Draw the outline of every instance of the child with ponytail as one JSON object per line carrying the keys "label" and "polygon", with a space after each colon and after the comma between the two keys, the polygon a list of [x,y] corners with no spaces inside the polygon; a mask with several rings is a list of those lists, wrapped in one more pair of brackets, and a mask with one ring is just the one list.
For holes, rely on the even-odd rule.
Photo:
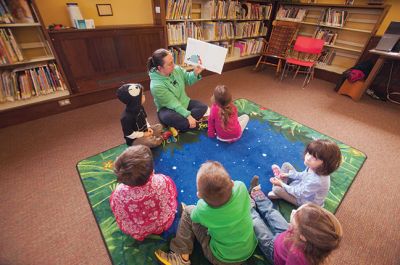
{"label": "child with ponytail", "polygon": [[273,208],[273,205],[269,198],[262,192],[258,183],[258,178],[252,180],[252,185],[257,185],[251,189],[252,207],[251,211],[255,233],[258,240],[258,246],[269,261],[276,265],[320,265],[329,263],[329,258],[332,252],[339,247],[343,234],[342,226],[338,220],[332,213],[317,205],[309,202],[292,211],[289,224],[280,213],[280,212]]}
{"label": "child with ponytail", "polygon": [[237,141],[241,136],[243,131],[247,125],[249,120],[249,116],[245,114],[238,117],[238,112],[236,107],[232,101],[232,96],[229,92],[227,87],[223,85],[220,85],[215,88],[212,98],[212,104],[208,121],[208,136],[212,138],[216,136],[218,140],[231,143]]}

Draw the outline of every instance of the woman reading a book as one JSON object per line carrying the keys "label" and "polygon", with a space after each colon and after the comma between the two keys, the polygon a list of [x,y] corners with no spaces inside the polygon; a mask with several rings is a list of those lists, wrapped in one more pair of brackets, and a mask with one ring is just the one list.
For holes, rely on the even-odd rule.
{"label": "woman reading a book", "polygon": [[193,84],[202,78],[200,74],[204,69],[201,65],[196,66],[193,71],[188,72],[181,67],[174,64],[174,60],[172,55],[167,49],[157,49],[148,60],[147,65],[150,78],[150,88],[157,110],[159,119],[164,125],[178,129],[180,131],[186,131],[196,127],[196,122],[204,116],[208,108],[207,106],[199,101],[190,99],[187,95],[184,86]]}

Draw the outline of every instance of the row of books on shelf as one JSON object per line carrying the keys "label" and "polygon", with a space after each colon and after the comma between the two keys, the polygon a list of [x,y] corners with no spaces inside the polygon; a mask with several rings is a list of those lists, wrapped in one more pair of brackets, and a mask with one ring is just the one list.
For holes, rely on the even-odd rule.
{"label": "row of books on shelf", "polygon": [[24,60],[24,58],[20,49],[10,28],[1,28],[0,31],[0,65],[9,64]]}
{"label": "row of books on shelf", "polygon": [[239,40],[234,42],[234,58],[239,52],[240,57],[246,56],[259,54],[263,48],[264,44],[264,42],[263,38],[256,38],[258,39]]}
{"label": "row of books on shelf", "polygon": [[324,11],[321,15],[319,22],[319,24],[323,25],[339,27],[343,27],[347,18],[348,14],[348,11],[344,10],[338,10],[330,8],[328,8],[324,10]]}
{"label": "row of books on shelf", "polygon": [[254,21],[250,22],[244,22],[236,23],[235,26],[235,37],[239,38],[252,37],[262,36],[266,36],[268,30],[267,25],[260,21]]}
{"label": "row of books on shelf", "polygon": [[313,35],[313,37],[319,39],[323,39],[325,42],[325,44],[332,45],[334,45],[338,35],[338,33],[337,33],[332,30],[318,27],[315,31]]}
{"label": "row of books on shelf", "polygon": [[180,65],[185,65],[184,63],[186,51],[184,49],[177,47],[172,47],[169,49],[173,56],[174,62],[175,64]]}
{"label": "row of books on shelf", "polygon": [[303,20],[307,13],[307,9],[296,7],[289,7],[281,6],[278,11],[276,17],[280,20],[286,20],[298,22],[304,21]]}
{"label": "row of books on shelf", "polygon": [[234,39],[234,32],[233,23],[229,22],[214,22],[206,23],[199,25],[189,22],[190,23],[185,23],[171,24],[167,25],[167,30],[169,45],[177,44],[181,44],[185,42],[188,37],[207,41],[223,39]]}
{"label": "row of books on shelf", "polygon": [[166,19],[186,19],[191,17],[192,0],[168,0],[167,2]]}
{"label": "row of books on shelf", "polygon": [[256,3],[248,3],[250,2],[239,4],[240,6],[237,7],[236,15],[235,19],[252,19],[261,20],[261,19],[265,20],[270,19],[272,9],[272,5],[264,5]]}
{"label": "row of books on shelf", "polygon": [[185,22],[173,24],[167,24],[167,32],[169,43],[169,45],[180,44],[184,43],[188,37],[206,41],[219,40],[264,36],[266,35],[268,28],[262,21],[250,21],[248,22],[233,23],[231,22],[206,22],[198,24],[191,22]]}
{"label": "row of books on shelf", "polygon": [[34,19],[32,10],[29,3],[25,0],[0,0],[0,23],[34,23],[35,21]]}
{"label": "row of books on shelf", "polygon": [[28,68],[15,69],[12,71],[1,71],[0,74],[1,78],[0,87],[0,102],[14,101],[19,100],[28,99],[32,97],[48,94],[66,89],[60,74],[55,63],[48,63],[48,64],[37,66],[32,66]]}
{"label": "row of books on shelf", "polygon": [[[234,43],[226,41],[218,42],[214,42],[212,43],[225,48],[228,49],[227,56],[233,58],[238,58],[240,57],[259,54],[263,48],[264,42],[262,38],[257,39],[239,40],[234,42]],[[168,50],[170,50],[172,54],[174,59],[174,63],[178,65],[186,66],[184,63],[186,51],[182,48],[178,47],[172,47]]]}
{"label": "row of books on shelf", "polygon": [[229,1],[231,0],[225,1],[220,0],[218,1],[211,0],[207,1],[203,2],[205,3],[201,3],[201,18],[204,19],[220,19],[235,18],[238,7],[238,5],[237,1]]}
{"label": "row of books on shelf", "polygon": [[202,40],[204,39],[204,32],[203,27],[200,26],[192,22],[187,22],[189,23],[168,24],[167,26],[167,30],[168,38],[170,44],[179,44],[185,42],[188,37],[189,37]]}
{"label": "row of books on shelf", "polygon": [[[331,8],[325,8],[321,14],[319,19],[318,24],[322,25],[338,27],[343,27],[345,23],[348,16],[348,11],[344,10],[339,10]],[[280,20],[287,20],[292,21],[299,22],[303,21],[307,13],[307,9],[299,7],[289,7],[281,6],[278,11],[276,17]]]}
{"label": "row of books on shelf", "polygon": [[269,4],[265,5],[257,3],[241,3],[237,0],[211,0],[192,2],[192,0],[168,0],[167,2],[166,19],[172,20],[177,19],[192,19],[196,18],[207,19],[269,19],[271,14],[272,6]]}

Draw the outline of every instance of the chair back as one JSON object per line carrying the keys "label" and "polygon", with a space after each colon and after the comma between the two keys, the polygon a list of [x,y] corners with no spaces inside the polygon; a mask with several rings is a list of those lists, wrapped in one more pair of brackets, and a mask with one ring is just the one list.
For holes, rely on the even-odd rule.
{"label": "chair back", "polygon": [[264,54],[274,56],[285,58],[287,54],[288,49],[292,43],[297,32],[299,24],[295,22],[274,20],[273,26],[270,38],[268,44],[263,52]]}
{"label": "chair back", "polygon": [[317,39],[309,37],[299,36],[298,36],[295,43],[294,47],[294,51],[311,54],[317,54],[321,53],[324,46],[325,41],[321,39]]}

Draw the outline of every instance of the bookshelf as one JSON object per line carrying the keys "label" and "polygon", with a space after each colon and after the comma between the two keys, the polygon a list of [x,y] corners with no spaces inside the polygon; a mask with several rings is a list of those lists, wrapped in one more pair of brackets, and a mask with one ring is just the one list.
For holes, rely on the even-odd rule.
{"label": "bookshelf", "polygon": [[263,45],[263,39],[267,37],[268,31],[271,25],[271,16],[273,9],[273,5],[268,1],[249,1],[227,0],[166,0],[159,3],[165,7],[164,18],[161,19],[166,28],[167,42],[168,49],[172,52],[176,64],[186,67],[183,62],[184,61],[186,41],[188,37],[198,39],[224,47],[228,49],[226,62],[234,62],[258,57]]}
{"label": "bookshelf", "polygon": [[278,8],[276,19],[294,21],[300,23],[298,35],[325,39],[325,45],[316,68],[337,74],[341,74],[346,70],[352,67],[357,63],[364,51],[371,37],[375,35],[390,6],[386,5],[379,6],[359,5],[352,5],[352,6],[336,4],[302,4],[281,4]]}
{"label": "bookshelf", "polygon": [[47,39],[47,35],[43,26],[35,5],[32,0],[11,0],[13,1],[0,0],[0,99],[0,112],[5,112],[13,109],[67,97],[70,93],[65,83],[53,52]]}

